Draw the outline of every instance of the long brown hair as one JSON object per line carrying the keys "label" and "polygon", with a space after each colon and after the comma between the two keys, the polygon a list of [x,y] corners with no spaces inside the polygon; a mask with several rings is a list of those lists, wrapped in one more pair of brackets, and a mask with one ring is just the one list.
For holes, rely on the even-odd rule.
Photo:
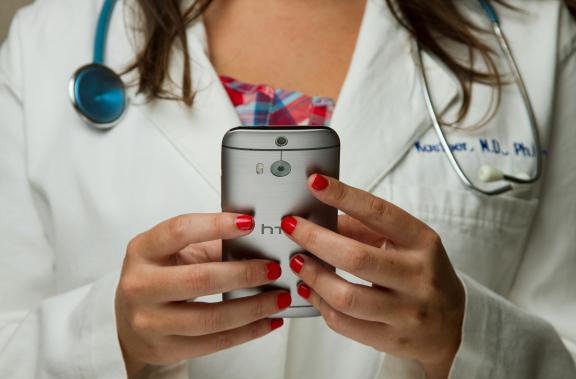
{"label": "long brown hair", "polygon": [[[502,84],[502,80],[493,58],[493,51],[479,36],[486,31],[476,25],[462,13],[456,4],[458,0],[385,0],[397,21],[410,32],[423,49],[433,54],[449,68],[458,80],[463,96],[457,119],[453,122],[460,122],[466,115],[471,105],[471,86],[474,82],[487,84],[495,88],[498,100]],[[126,71],[137,70],[139,74],[138,90],[152,98],[161,98],[181,101],[190,106],[194,100],[190,68],[190,57],[187,44],[186,28],[193,22],[208,8],[213,0],[196,0],[185,10],[181,11],[181,0],[137,0],[142,17],[144,45],[133,64]],[[173,47],[181,48],[184,69],[181,80],[181,93],[175,93],[165,87],[166,81],[175,82],[167,73]],[[467,50],[469,60],[465,63],[453,56],[443,41],[447,41],[464,46]],[[471,66],[472,58],[478,54],[487,66],[487,71],[479,71]],[[572,14],[576,16],[576,0],[563,0]],[[507,7],[506,0],[491,0],[494,2]]]}

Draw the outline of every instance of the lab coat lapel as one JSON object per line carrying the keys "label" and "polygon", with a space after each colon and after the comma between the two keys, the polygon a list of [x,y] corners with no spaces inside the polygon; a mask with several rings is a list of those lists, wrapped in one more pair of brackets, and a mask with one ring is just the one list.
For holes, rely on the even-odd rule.
{"label": "lab coat lapel", "polygon": [[[193,107],[189,107],[178,101],[159,99],[148,103],[138,100],[141,104],[137,106],[147,119],[154,123],[162,133],[182,156],[216,193],[220,194],[220,141],[228,129],[242,125],[238,115],[208,58],[204,28],[202,22],[198,21],[190,27],[188,34],[188,45],[191,58],[191,71],[195,95]],[[170,76],[177,82],[181,82],[175,79],[181,78],[183,70],[182,61],[180,53],[176,53],[170,63]]]}
{"label": "lab coat lapel", "polygon": [[[414,45],[408,33],[399,26],[382,0],[368,0],[353,58],[336,105],[331,125],[339,134],[342,142],[341,177],[351,185],[370,190],[389,173],[408,151],[414,143],[431,125],[425,106],[420,79],[413,56]],[[135,96],[135,107],[149,119],[198,173],[216,192],[220,194],[220,141],[228,129],[241,125],[240,119],[208,57],[206,36],[203,24],[200,20],[189,28],[188,43],[191,58],[193,84],[196,94],[194,105],[190,109],[180,102],[160,99],[146,104],[140,96]],[[458,88],[454,80],[439,63],[425,56],[425,65],[433,90],[434,101],[439,112],[446,110],[458,97]],[[177,52],[170,65],[170,76],[175,79],[180,78],[182,71],[182,57]]]}
{"label": "lab coat lapel", "polygon": [[[432,125],[426,109],[422,91],[422,85],[414,58],[415,46],[408,33],[395,20],[383,0],[368,0],[365,15],[348,75],[342,88],[334,113],[331,126],[340,134],[342,147],[341,160],[341,178],[351,185],[367,190],[372,190],[395,166],[405,155],[419,137]],[[424,62],[433,90],[434,102],[439,113],[447,109],[458,97],[458,88],[455,81],[439,63],[426,56]]]}

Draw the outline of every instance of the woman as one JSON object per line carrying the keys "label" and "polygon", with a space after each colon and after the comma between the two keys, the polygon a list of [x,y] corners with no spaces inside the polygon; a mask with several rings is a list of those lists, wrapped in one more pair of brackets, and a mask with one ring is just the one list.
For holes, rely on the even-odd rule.
{"label": "woman", "polygon": [[[572,0],[494,2],[531,96],[545,150],[545,173],[543,181],[494,198],[465,191],[438,145],[426,109],[414,54],[416,40],[421,44],[435,105],[444,122],[478,128],[453,128],[448,137],[468,173],[484,162],[511,172],[532,172],[536,162],[527,118],[516,87],[507,84],[506,69],[484,13],[476,1],[384,0],[255,1],[217,0],[207,3],[144,0],[120,3],[111,20],[106,64],[118,72],[125,71],[132,103],[118,127],[104,133],[86,126],[68,103],[65,86],[73,70],[90,60],[92,37],[102,1],[41,0],[18,13],[0,53],[1,302],[0,371],[2,378],[116,378],[120,377],[261,378],[563,378],[576,377],[575,235],[576,207],[576,160],[569,158],[576,140],[574,96],[576,92],[576,28],[568,10],[576,8]],[[307,251],[281,267],[270,261],[221,262],[220,240],[250,234],[254,221],[249,215],[219,213],[219,142],[227,129],[253,120],[258,101],[268,105],[265,122],[313,124],[313,114],[338,132],[342,142],[342,181],[312,174],[308,188],[316,198],[343,211],[336,234],[296,216],[282,221],[284,232]],[[280,270],[292,270],[303,282],[297,293],[274,291],[233,302],[221,302],[220,292],[274,282]],[[291,296],[302,296],[321,311],[323,317],[279,320],[273,314],[290,304]],[[305,105],[274,102],[287,91]],[[324,270],[319,259],[337,266],[340,276]]]}

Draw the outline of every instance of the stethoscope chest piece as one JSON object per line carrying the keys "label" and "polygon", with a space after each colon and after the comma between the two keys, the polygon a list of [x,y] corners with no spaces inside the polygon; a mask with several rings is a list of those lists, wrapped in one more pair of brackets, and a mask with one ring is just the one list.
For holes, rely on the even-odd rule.
{"label": "stethoscope chest piece", "polygon": [[122,117],[127,106],[127,100],[125,86],[120,77],[113,71],[104,65],[96,63],[92,63],[81,67],[75,72],[70,81],[69,86],[69,96],[75,108],[85,121],[96,128],[101,129],[109,129],[118,123]]}

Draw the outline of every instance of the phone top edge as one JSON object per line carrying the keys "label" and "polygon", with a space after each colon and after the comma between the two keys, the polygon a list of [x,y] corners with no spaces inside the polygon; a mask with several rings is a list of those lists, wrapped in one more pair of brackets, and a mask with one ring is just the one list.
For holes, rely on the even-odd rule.
{"label": "phone top edge", "polygon": [[313,129],[330,130],[334,130],[328,126],[322,125],[307,126],[297,125],[290,125],[278,126],[274,125],[264,126],[258,126],[244,125],[242,126],[238,126],[230,129],[229,132],[240,130],[264,130],[268,131],[273,129],[280,130],[308,130]]}
{"label": "phone top edge", "polygon": [[259,127],[241,126],[229,130],[224,136],[222,140],[222,147],[227,148],[245,150],[302,150],[315,149],[336,148],[340,146],[340,140],[336,132],[331,128],[324,126],[285,126]]}
{"label": "phone top edge", "polygon": [[324,150],[329,149],[340,148],[340,145],[327,146],[323,147],[315,148],[310,147],[298,148],[292,148],[294,149],[286,148],[280,148],[280,147],[268,149],[264,148],[248,148],[234,147],[225,145],[221,145],[223,149],[241,150],[248,151],[301,151]]}

